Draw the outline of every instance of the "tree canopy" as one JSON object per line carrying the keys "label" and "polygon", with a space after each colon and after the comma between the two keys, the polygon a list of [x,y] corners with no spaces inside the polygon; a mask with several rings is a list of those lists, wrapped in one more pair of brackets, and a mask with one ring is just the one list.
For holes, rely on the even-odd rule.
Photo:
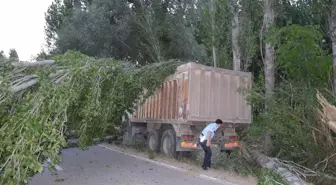
{"label": "tree canopy", "polygon": [[9,58],[13,60],[19,60],[19,57],[17,51],[14,49],[10,49],[9,54]]}

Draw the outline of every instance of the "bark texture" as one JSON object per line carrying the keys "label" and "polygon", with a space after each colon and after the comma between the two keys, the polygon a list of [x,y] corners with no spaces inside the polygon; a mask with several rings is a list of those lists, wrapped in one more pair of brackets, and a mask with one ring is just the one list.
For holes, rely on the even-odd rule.
{"label": "bark texture", "polygon": [[239,5],[239,0],[230,0],[229,3],[230,8],[232,17],[231,16],[232,35],[232,44],[233,62],[233,70],[238,71],[242,70],[241,69],[241,57],[239,41],[240,30],[239,17],[240,8]]}
{"label": "bark texture", "polygon": [[248,161],[257,163],[261,167],[269,169],[275,172],[280,175],[283,179],[287,181],[289,185],[308,185],[308,183],[307,183],[301,179],[296,175],[286,168],[282,166],[280,160],[276,158],[271,158],[259,152],[261,151],[248,149],[247,145],[243,142],[241,142],[241,146],[240,147],[242,155],[248,160]]}
{"label": "bark texture", "polygon": [[254,158],[259,165],[265,168],[271,169],[272,170],[278,174],[284,179],[291,185],[309,185],[290,171],[287,169],[283,167],[278,163],[276,158],[270,158],[264,155],[257,151],[252,151],[251,153],[253,158]]}
{"label": "bark texture", "polygon": [[[266,98],[270,98],[272,96],[275,84],[275,51],[274,46],[271,45],[266,38],[265,48],[264,66],[265,84],[265,92]],[[263,24],[265,27],[265,33],[266,37],[271,25],[274,24],[275,17],[274,6],[274,0],[264,0],[264,20]]]}
{"label": "bark texture", "polygon": [[336,0],[332,0],[331,6],[330,11],[331,9],[331,14],[329,20],[330,33],[330,37],[332,42],[332,51],[333,69],[333,93],[336,94]]}
{"label": "bark texture", "polygon": [[212,49],[213,59],[213,63],[214,67],[217,67],[217,59],[216,54],[215,39],[215,22],[214,15],[215,11],[214,9],[215,3],[214,5],[214,0],[211,0],[210,3],[211,18],[212,34]]}

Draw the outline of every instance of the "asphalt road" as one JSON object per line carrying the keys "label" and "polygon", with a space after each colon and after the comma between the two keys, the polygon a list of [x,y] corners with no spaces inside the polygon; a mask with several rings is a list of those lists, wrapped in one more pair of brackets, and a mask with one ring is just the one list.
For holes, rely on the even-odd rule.
{"label": "asphalt road", "polygon": [[226,183],[217,182],[210,179],[202,178],[198,176],[171,168],[153,163],[118,152],[98,146],[94,146],[84,151],[77,148],[70,148],[62,151],[62,161],[59,165],[60,167],[56,174],[52,174],[46,169],[40,174],[35,175],[27,185],[158,185],[203,185],[208,184],[215,185],[224,184]]}

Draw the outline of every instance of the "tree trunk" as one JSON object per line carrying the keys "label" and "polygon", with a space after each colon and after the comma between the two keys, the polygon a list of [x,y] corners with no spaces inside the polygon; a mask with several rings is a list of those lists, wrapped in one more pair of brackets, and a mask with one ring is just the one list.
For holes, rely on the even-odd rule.
{"label": "tree trunk", "polygon": [[271,158],[267,156],[266,156],[257,150],[250,150],[244,142],[241,142],[240,147],[241,154],[242,154],[244,158],[250,162],[256,163],[261,167],[269,169],[273,171],[279,175],[286,181],[287,181],[289,185],[308,185],[308,183],[307,183],[301,179],[295,174],[293,173],[289,170],[281,165],[279,160],[276,158]]}
{"label": "tree trunk", "polygon": [[333,92],[336,96],[336,1],[334,0],[331,5],[331,13],[329,19],[330,36],[332,43],[332,51],[333,69]]}
{"label": "tree trunk", "polygon": [[231,17],[232,35],[232,44],[233,62],[233,70],[238,71],[242,70],[241,69],[241,61],[240,56],[241,56],[240,52],[239,39],[240,31],[239,18],[239,14],[240,8],[238,4],[239,2],[239,0],[232,0],[228,2],[230,7],[232,18]]}
{"label": "tree trunk", "polygon": [[75,10],[81,10],[81,6],[82,6],[81,4],[81,0],[75,0],[74,2],[74,6]]}
{"label": "tree trunk", "polygon": [[278,164],[277,159],[275,158],[270,158],[257,151],[252,151],[251,154],[258,164],[264,168],[266,168],[272,170],[282,177],[285,180],[291,185],[308,185],[308,184],[286,168],[285,168]]}
{"label": "tree trunk", "polygon": [[[20,91],[24,90],[37,84],[38,82],[38,76],[36,75],[27,75],[23,77],[16,80],[12,82],[11,92],[15,94],[16,93]],[[12,62],[11,65],[16,68],[18,68],[19,69],[13,72],[19,74],[23,70],[29,68],[39,67],[47,65],[52,65],[56,62],[53,60],[43,60],[45,61],[27,62]],[[68,70],[64,70],[60,69],[60,70],[53,74],[50,74],[50,78],[56,78],[63,75]]]}
{"label": "tree trunk", "polygon": [[[266,39],[265,48],[264,66],[265,84],[265,94],[266,98],[270,98],[272,96],[275,84],[275,49]],[[274,23],[275,16],[274,9],[274,0],[264,0],[264,20],[263,24],[265,27],[265,33],[266,37],[271,25]]]}
{"label": "tree trunk", "polygon": [[44,60],[44,61],[28,62],[12,62],[11,65],[15,67],[37,67],[47,65],[51,65],[55,63],[55,61],[53,60]]}
{"label": "tree trunk", "polygon": [[140,5],[142,16],[139,21],[139,26],[141,26],[141,31],[143,38],[145,38],[148,44],[145,44],[144,46],[150,54],[150,56],[154,62],[162,62],[163,57],[161,44],[160,41],[157,36],[157,30],[158,25],[156,25],[154,20],[153,19],[153,15],[152,5],[147,6],[144,1],[140,1]]}
{"label": "tree trunk", "polygon": [[335,37],[332,41],[332,50],[333,66],[333,92],[335,96],[336,94],[336,39]]}
{"label": "tree trunk", "polygon": [[215,39],[215,26],[214,11],[214,0],[211,0],[210,3],[211,18],[212,34],[212,49],[213,59],[213,63],[214,67],[217,67],[216,54]]}

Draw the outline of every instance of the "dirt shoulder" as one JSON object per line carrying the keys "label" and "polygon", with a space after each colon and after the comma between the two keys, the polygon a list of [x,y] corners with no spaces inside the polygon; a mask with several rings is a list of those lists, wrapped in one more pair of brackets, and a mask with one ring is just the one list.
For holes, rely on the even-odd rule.
{"label": "dirt shoulder", "polygon": [[248,176],[244,177],[233,173],[218,169],[210,169],[207,171],[202,170],[200,166],[196,165],[195,162],[187,159],[176,160],[176,159],[169,158],[159,154],[155,154],[154,159],[150,159],[148,152],[138,150],[120,145],[116,145],[103,143],[99,146],[113,150],[121,152],[127,155],[131,155],[131,156],[144,159],[154,163],[181,171],[202,177],[203,178],[211,179],[215,181],[221,181],[226,184],[237,185],[257,185],[257,179],[252,176]]}

